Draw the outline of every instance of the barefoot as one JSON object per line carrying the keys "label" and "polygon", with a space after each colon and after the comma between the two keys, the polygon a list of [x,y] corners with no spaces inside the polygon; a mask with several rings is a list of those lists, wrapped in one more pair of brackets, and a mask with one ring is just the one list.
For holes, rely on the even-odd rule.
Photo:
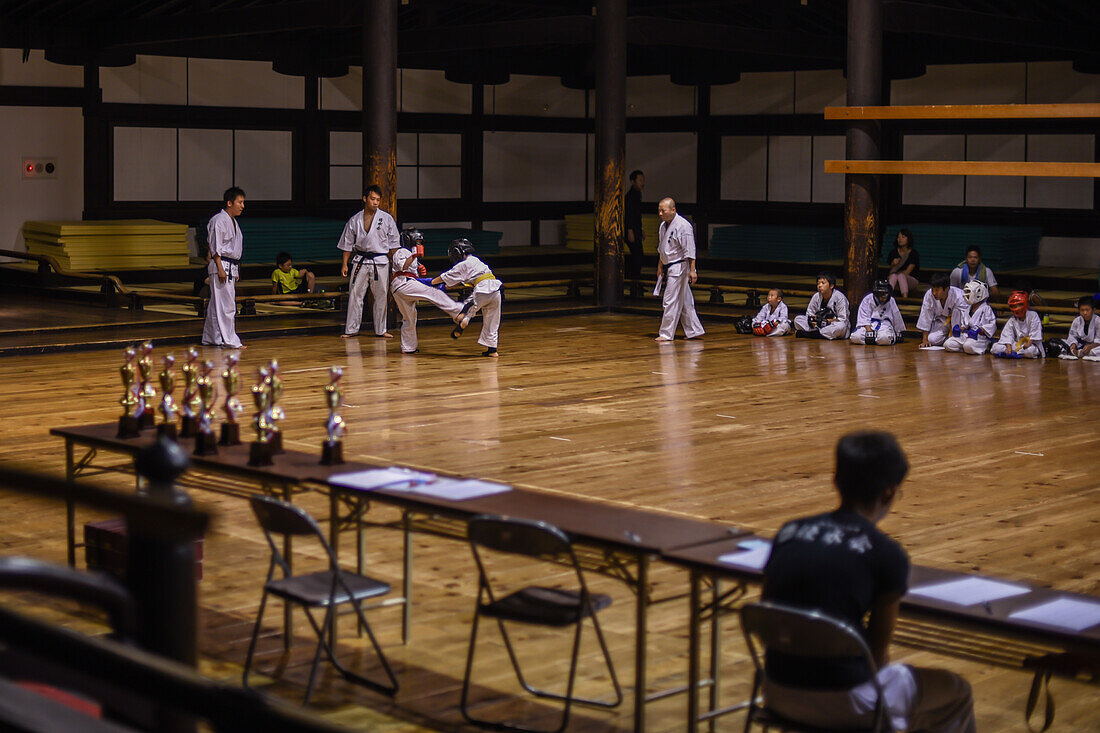
{"label": "barefoot", "polygon": [[655,342],[660,343],[671,343],[672,341],[673,340],[662,336],[659,336],[654,339]]}
{"label": "barefoot", "polygon": [[387,332],[378,335],[379,338],[390,339],[394,338],[393,335]]}
{"label": "barefoot", "polygon": [[346,339],[353,338],[358,336],[358,332],[350,334],[345,333],[341,335],[341,338]]}

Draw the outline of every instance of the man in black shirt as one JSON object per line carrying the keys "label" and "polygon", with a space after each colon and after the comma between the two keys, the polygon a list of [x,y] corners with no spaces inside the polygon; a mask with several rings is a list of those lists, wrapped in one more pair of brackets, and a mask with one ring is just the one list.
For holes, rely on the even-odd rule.
{"label": "man in black shirt", "polygon": [[631,186],[624,198],[624,235],[626,243],[630,250],[629,267],[629,279],[631,283],[631,297],[640,297],[642,293],[640,284],[644,234],[642,230],[641,193],[645,183],[645,178],[642,170],[634,170],[629,175]]}
{"label": "man in black shirt", "polygon": [[[765,572],[764,600],[816,610],[861,630],[876,660],[888,714],[896,730],[972,733],[975,729],[970,685],[960,677],[947,671],[888,664],[888,648],[898,616],[900,601],[908,588],[909,558],[900,545],[875,527],[887,515],[908,470],[907,459],[892,435],[879,432],[863,432],[846,435],[837,444],[835,482],[841,506],[833,512],[787,522],[777,534]],[[826,660],[768,652],[766,658],[767,684],[763,690],[769,706],[785,716],[813,725],[836,727],[870,724],[876,701],[870,671],[861,658]]]}

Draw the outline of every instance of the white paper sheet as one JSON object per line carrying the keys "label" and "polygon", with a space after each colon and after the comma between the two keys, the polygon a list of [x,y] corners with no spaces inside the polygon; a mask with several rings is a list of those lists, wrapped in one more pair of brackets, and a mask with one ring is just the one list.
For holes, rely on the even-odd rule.
{"label": "white paper sheet", "polygon": [[928,346],[924,347],[920,347],[920,351],[944,351],[946,347],[940,346]]}
{"label": "white paper sheet", "polygon": [[660,296],[661,294],[663,282],[663,274],[659,275],[658,276],[655,287],[652,294],[655,296]]}
{"label": "white paper sheet", "polygon": [[1027,587],[979,577],[968,578],[911,589],[908,594],[945,601],[962,606],[969,606],[1024,594],[1031,591]]}
{"label": "white paper sheet", "polygon": [[1009,618],[1030,621],[1045,625],[1079,632],[1100,624],[1100,603],[1078,599],[1059,598],[1030,608],[1022,609],[1010,614]]}
{"label": "white paper sheet", "polygon": [[770,555],[771,547],[769,546],[757,547],[753,549],[739,552],[725,554],[717,558],[719,562],[749,569],[762,570],[765,566]]}
{"label": "white paper sheet", "polygon": [[444,478],[428,483],[413,486],[408,490],[412,493],[455,501],[461,501],[511,491],[512,487],[505,485],[470,479],[461,480]]}
{"label": "white paper sheet", "polygon": [[392,489],[406,489],[417,484],[433,481],[438,477],[434,474],[395,467],[390,468],[374,469],[348,473],[331,475],[329,479],[332,483],[342,486],[362,490],[372,490],[381,488]]}
{"label": "white paper sheet", "polygon": [[738,542],[738,547],[747,550],[753,550],[763,548],[770,548],[771,544],[769,541],[761,539],[751,539]]}

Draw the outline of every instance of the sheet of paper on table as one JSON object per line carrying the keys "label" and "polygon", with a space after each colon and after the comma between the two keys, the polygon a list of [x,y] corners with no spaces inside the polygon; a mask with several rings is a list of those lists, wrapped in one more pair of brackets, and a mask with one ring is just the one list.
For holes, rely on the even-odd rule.
{"label": "sheet of paper on table", "polygon": [[911,589],[908,594],[944,601],[962,606],[969,606],[1024,594],[1031,591],[1027,587],[979,577],[972,577]]}
{"label": "sheet of paper on table", "polygon": [[737,566],[749,569],[760,570],[764,568],[770,555],[771,547],[768,545],[744,551],[726,554],[719,557],[718,561],[725,564]]}
{"label": "sheet of paper on table", "polygon": [[745,550],[754,550],[762,548],[770,548],[771,544],[769,541],[761,539],[751,539],[738,542],[738,547]]}
{"label": "sheet of paper on table", "polygon": [[382,488],[400,490],[409,488],[415,485],[436,480],[436,474],[395,467],[390,468],[372,469],[348,473],[331,475],[329,479],[332,483],[345,487],[362,490],[373,490]]}
{"label": "sheet of paper on table", "polygon": [[451,479],[443,478],[436,481],[413,486],[408,490],[412,493],[455,501],[460,501],[507,492],[513,490],[510,486],[471,479]]}
{"label": "sheet of paper on table", "polygon": [[1100,624],[1100,603],[1086,600],[1066,598],[1059,598],[1036,606],[1016,611],[1009,615],[1010,619],[1030,621],[1045,625],[1079,632]]}

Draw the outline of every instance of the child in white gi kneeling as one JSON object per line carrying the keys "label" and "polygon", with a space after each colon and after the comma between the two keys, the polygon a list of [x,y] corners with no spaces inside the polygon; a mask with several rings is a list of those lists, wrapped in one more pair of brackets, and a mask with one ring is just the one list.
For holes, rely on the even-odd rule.
{"label": "child in white gi kneeling", "polygon": [[1071,360],[1100,361],[1100,318],[1095,317],[1094,303],[1092,296],[1082,296],[1077,303],[1079,315],[1072,321],[1067,340],[1053,339],[1048,344],[1057,344],[1049,350],[1049,355],[1054,356],[1054,348],[1058,349],[1060,359]]}
{"label": "child in white gi kneeling", "polygon": [[987,286],[979,280],[967,282],[963,289],[964,296],[969,308],[956,311],[951,330],[952,335],[943,343],[944,349],[954,352],[961,352],[972,355],[983,355],[988,351],[996,330],[996,316],[987,301],[989,294]]}
{"label": "child in white gi kneeling", "polygon": [[900,341],[905,328],[903,318],[892,294],[892,287],[887,280],[878,280],[873,284],[872,291],[865,296],[861,302],[857,315],[856,326],[850,337],[851,343],[859,345],[892,345]]}
{"label": "child in white gi kneeling", "polygon": [[942,346],[950,335],[951,327],[957,319],[956,311],[966,309],[966,304],[963,290],[950,285],[949,275],[942,273],[937,273],[931,278],[929,290],[925,292],[916,327],[923,335],[919,348],[926,348],[932,346]]}
{"label": "child in white gi kneeling", "polygon": [[1029,298],[1026,292],[1016,291],[1008,298],[1008,306],[1013,313],[1002,329],[999,340],[991,347],[991,354],[1001,358],[1039,358],[1045,355],[1042,340],[1042,326],[1041,319],[1035,311],[1029,309]]}
{"label": "child in white gi kneeling", "polygon": [[794,322],[797,337],[806,338],[843,339],[848,337],[849,333],[850,304],[844,294],[836,288],[836,276],[829,272],[821,272],[817,278],[817,292],[811,297],[805,314],[795,317]]}
{"label": "child in white gi kneeling", "polygon": [[790,332],[790,323],[787,305],[782,301],[783,293],[781,289],[774,288],[768,291],[766,303],[752,321],[752,329],[754,334],[758,336],[782,336]]}
{"label": "child in white gi kneeling", "polygon": [[456,326],[452,333],[452,338],[458,339],[471,320],[479,311],[483,311],[483,325],[477,341],[488,349],[481,355],[494,358],[498,356],[498,334],[501,315],[502,283],[494,276],[489,267],[476,256],[473,244],[464,237],[453,241],[448,249],[448,254],[453,266],[432,280],[432,284],[444,284],[449,288],[465,285],[472,288],[472,293],[463,304]]}

